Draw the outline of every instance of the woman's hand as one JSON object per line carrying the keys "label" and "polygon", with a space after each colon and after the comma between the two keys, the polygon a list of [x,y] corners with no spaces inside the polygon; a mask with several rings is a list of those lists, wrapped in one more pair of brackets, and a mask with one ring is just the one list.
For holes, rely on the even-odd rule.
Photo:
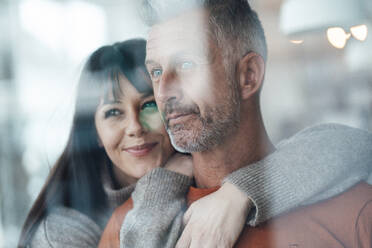
{"label": "woman's hand", "polygon": [[166,163],[164,167],[164,168],[178,173],[183,174],[190,177],[193,177],[193,168],[192,157],[189,155],[187,155],[179,153],[175,153]]}
{"label": "woman's hand", "polygon": [[247,216],[253,204],[252,203],[248,196],[247,196],[235,186],[227,182],[219,189],[219,190],[193,203],[186,212],[184,216],[184,221],[185,227],[181,236],[176,245],[176,248],[196,248],[198,247],[209,248],[222,247],[220,248],[233,247],[245,225]]}

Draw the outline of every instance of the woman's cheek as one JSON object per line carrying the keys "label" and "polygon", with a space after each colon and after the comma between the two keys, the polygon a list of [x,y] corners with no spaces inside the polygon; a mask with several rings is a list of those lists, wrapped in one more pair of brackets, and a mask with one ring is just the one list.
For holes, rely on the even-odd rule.
{"label": "woman's cheek", "polygon": [[142,126],[150,132],[159,131],[163,128],[163,124],[159,113],[156,108],[156,110],[142,110],[140,113],[140,121]]}
{"label": "woman's cheek", "polygon": [[103,138],[101,135],[101,139],[105,145],[107,149],[113,149],[118,145],[120,144],[120,141],[122,137],[120,130],[114,125],[106,125],[103,131]]}

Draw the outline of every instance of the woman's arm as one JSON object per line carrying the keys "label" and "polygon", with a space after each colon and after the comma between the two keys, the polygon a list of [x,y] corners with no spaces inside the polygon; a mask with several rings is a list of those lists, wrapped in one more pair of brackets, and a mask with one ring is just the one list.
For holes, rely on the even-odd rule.
{"label": "woman's arm", "polygon": [[372,134],[366,131],[337,124],[324,124],[305,129],[289,139],[282,142],[277,146],[277,151],[260,161],[238,170],[226,177],[225,181],[233,184],[247,195],[253,202],[255,207],[253,215],[249,222],[252,227],[256,225],[300,205],[308,205],[339,194],[362,180],[366,180],[372,169]]}
{"label": "woman's arm", "polygon": [[81,247],[92,248],[97,247],[98,242],[102,231],[96,223],[86,216],[75,210],[63,207],[57,207],[43,219],[39,225],[31,241],[30,248],[63,248],[67,247],[76,248],[83,248]]}
{"label": "woman's arm", "polygon": [[168,169],[158,168],[153,170],[140,179],[137,183],[136,188],[132,195],[133,203],[133,209],[128,212],[120,229],[120,247],[144,247],[148,248],[155,247],[159,248],[174,247],[182,230],[182,220],[184,211],[186,207],[186,201],[185,196],[192,182],[191,172],[192,168],[191,158],[188,156],[177,154],[168,161]]}
{"label": "woman's arm", "polygon": [[[191,174],[192,164],[189,156],[178,154],[167,163],[166,169],[159,168],[152,171],[139,180],[132,196],[133,202],[127,202],[115,210],[106,227],[100,242],[101,247],[119,247],[115,242],[120,238],[120,248],[131,247],[178,247],[232,247],[244,226],[246,217],[251,205],[250,201],[245,199],[244,194],[234,186],[227,183],[218,191],[197,201],[188,210],[185,216],[183,216],[186,207],[185,196],[191,183]],[[182,235],[181,239],[177,241],[182,231],[185,223],[187,228],[182,232],[190,235]],[[228,216],[223,213],[233,210],[234,214]],[[134,201],[134,208],[128,212],[128,208]],[[189,221],[187,216],[192,216],[195,221]],[[215,218],[221,215],[227,219]],[[189,175],[186,178],[183,174]],[[199,204],[204,208],[199,208]]]}

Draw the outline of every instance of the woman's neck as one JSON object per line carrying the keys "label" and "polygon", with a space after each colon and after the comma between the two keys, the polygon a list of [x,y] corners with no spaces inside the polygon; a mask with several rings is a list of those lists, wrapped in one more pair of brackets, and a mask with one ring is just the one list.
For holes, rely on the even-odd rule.
{"label": "woman's neck", "polygon": [[114,188],[117,189],[123,188],[128,186],[137,182],[138,180],[132,177],[130,177],[123,172],[122,173],[121,169],[116,166],[112,164],[111,165],[111,173],[114,183]]}

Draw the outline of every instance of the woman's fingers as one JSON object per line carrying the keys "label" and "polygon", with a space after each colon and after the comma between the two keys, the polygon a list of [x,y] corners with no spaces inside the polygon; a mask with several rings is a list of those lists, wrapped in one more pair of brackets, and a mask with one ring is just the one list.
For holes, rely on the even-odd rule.
{"label": "woman's fingers", "polygon": [[[191,218],[186,225],[184,230],[175,248],[201,248],[199,247],[208,248],[214,248],[218,247],[225,248],[229,248],[233,246],[233,241],[229,241],[224,239],[225,235],[219,232],[220,230],[219,228],[209,221],[201,224],[200,219],[197,215],[189,217]],[[200,221],[195,221],[196,218]],[[211,226],[215,226],[210,229]]]}
{"label": "woman's fingers", "polygon": [[183,232],[177,244],[176,248],[194,248],[198,247],[209,248],[227,248],[232,247],[238,238],[246,222],[247,215],[252,205],[248,197],[233,185],[231,184],[225,183],[219,190],[193,203],[186,212],[183,219],[185,227]]}

